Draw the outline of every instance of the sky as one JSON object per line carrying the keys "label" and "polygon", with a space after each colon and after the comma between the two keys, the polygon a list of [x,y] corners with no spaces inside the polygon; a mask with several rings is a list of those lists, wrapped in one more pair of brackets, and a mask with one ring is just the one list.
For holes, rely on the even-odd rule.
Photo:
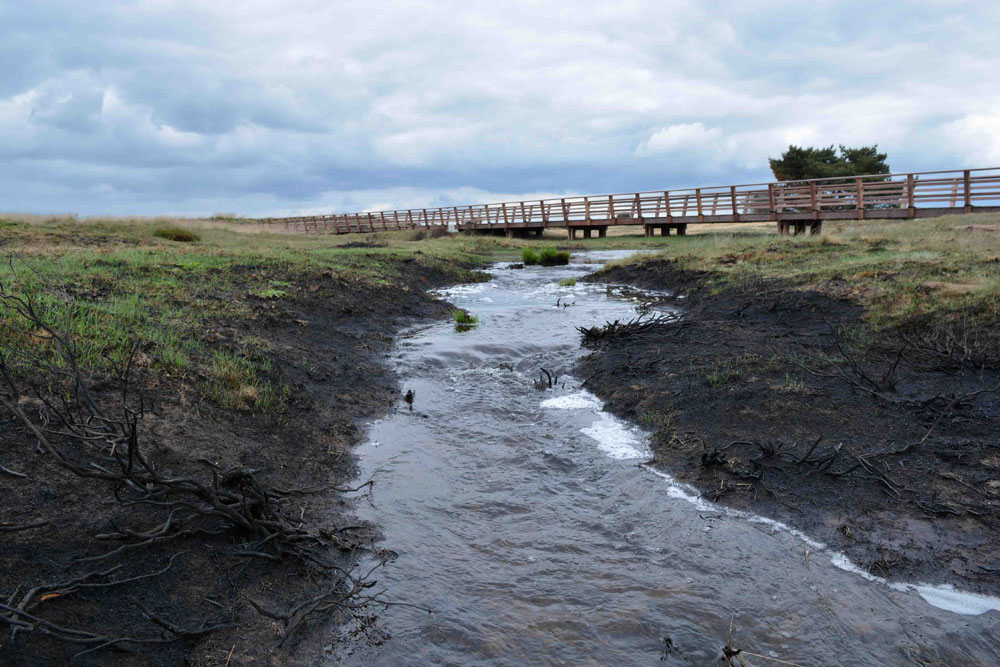
{"label": "sky", "polygon": [[545,197],[772,181],[767,161],[791,145],[880,145],[894,172],[1000,166],[1000,2],[943,0],[862,2],[664,0],[489,2],[476,1],[196,0],[0,0],[0,211],[127,215],[290,215],[463,204]]}

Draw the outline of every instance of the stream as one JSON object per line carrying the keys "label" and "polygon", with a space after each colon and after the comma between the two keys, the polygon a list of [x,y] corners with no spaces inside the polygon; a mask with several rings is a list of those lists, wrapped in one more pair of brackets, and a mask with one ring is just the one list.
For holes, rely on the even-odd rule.
{"label": "stream", "polygon": [[[576,328],[637,315],[642,293],[595,284],[558,285],[561,279],[581,277],[628,252],[575,253],[569,267],[508,269],[505,262],[490,269],[493,281],[439,290],[441,297],[479,317],[479,325],[462,332],[450,320],[412,328],[400,337],[391,361],[404,389],[414,391],[412,411],[403,401],[390,416],[372,424],[367,443],[358,448],[360,480],[375,479],[371,505],[359,501],[357,514],[381,528],[384,547],[399,554],[376,574],[385,598],[433,609],[434,614],[407,606],[388,607],[378,623],[388,638],[379,645],[353,646],[353,654],[329,658],[332,664],[365,665],[565,664],[570,665],[717,665],[732,626],[732,643],[752,665],[854,665],[996,665],[1000,641],[1000,600],[937,588],[885,583],[864,573],[807,536],[763,518],[725,510],[699,498],[696,492],[643,465],[648,456],[644,432],[602,411],[601,402],[566,373],[583,353]],[[542,366],[559,376],[555,388],[535,388]]]}

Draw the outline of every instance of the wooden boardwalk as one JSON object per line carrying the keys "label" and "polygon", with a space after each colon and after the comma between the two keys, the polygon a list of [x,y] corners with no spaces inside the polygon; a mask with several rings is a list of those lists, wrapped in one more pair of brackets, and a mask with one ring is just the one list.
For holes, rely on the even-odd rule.
{"label": "wooden boardwalk", "polygon": [[759,222],[775,221],[781,234],[820,231],[823,220],[917,218],[966,213],[1000,211],[1000,168],[927,172],[724,186],[443,207],[282,218],[261,218],[257,222],[306,233],[336,234],[443,227],[455,231],[473,231],[511,236],[540,235],[546,228],[567,228],[569,238],[604,236],[609,226],[643,226],[647,237],[658,229],[662,235],[685,233],[687,224]]}

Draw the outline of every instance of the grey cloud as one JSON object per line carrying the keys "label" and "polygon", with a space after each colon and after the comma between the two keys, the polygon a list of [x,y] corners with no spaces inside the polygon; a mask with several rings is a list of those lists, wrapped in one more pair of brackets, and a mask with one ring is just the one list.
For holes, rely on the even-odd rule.
{"label": "grey cloud", "polygon": [[993,3],[744,2],[514,3],[471,2],[395,3],[248,0],[235,11],[195,0],[93,3],[19,1],[0,4],[0,210],[79,210],[83,212],[207,212],[222,209],[247,213],[453,201],[451,197],[647,189],[767,179],[766,159],[791,143],[880,143],[897,169],[951,167],[1000,157],[1000,93],[993,82],[1000,60],[993,44],[1000,11]]}

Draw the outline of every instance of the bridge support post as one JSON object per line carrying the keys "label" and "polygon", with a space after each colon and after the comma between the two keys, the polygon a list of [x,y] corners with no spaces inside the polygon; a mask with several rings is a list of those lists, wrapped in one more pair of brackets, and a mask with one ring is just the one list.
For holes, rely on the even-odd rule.
{"label": "bridge support post", "polygon": [[780,220],[777,221],[778,234],[781,236],[787,235],[789,232],[789,222]]}
{"label": "bridge support post", "polygon": [[514,238],[515,236],[515,230],[510,228],[505,229],[505,234],[506,238]]}
{"label": "bridge support post", "polygon": [[601,238],[605,238],[607,235],[607,227],[598,227],[598,237]]}
{"label": "bridge support post", "polygon": [[687,224],[685,223],[681,223],[683,224],[680,224],[675,227],[678,236],[679,235],[686,235],[686,230]]}
{"label": "bridge support post", "polygon": [[573,227],[567,227],[568,236],[569,240],[576,240],[577,236],[576,235],[577,230]]}
{"label": "bridge support post", "polygon": [[670,232],[671,228],[670,226],[660,226],[660,235],[663,236],[670,236]]}
{"label": "bridge support post", "polygon": [[814,220],[810,225],[809,233],[812,235],[820,234],[822,229],[822,220]]}
{"label": "bridge support post", "polygon": [[588,227],[583,230],[583,238],[586,239],[590,239],[592,236],[592,229]]}
{"label": "bridge support post", "polygon": [[644,235],[645,237],[649,237],[653,236],[653,231],[654,229],[652,225],[644,225]]}
{"label": "bridge support post", "polygon": [[544,228],[538,228],[534,230],[534,236],[539,237],[543,236],[544,230]]}

